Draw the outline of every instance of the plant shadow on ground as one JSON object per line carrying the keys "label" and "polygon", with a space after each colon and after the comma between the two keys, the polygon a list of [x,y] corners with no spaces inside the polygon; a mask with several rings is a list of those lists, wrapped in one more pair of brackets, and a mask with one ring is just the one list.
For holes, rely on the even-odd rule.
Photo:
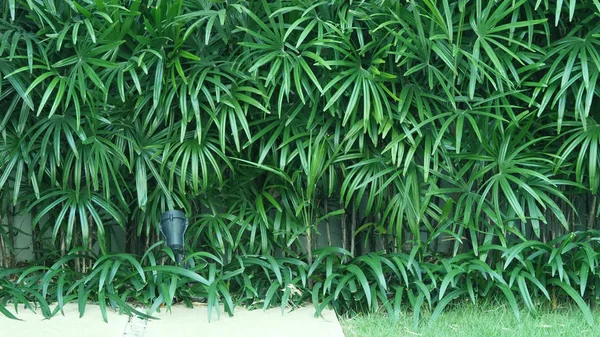
{"label": "plant shadow on ground", "polygon": [[459,336],[464,337],[475,336],[479,337],[504,336],[508,337],[519,336],[531,337],[540,336],[600,336],[600,311],[595,309],[593,313],[596,324],[590,328],[577,306],[569,304],[562,304],[555,310],[546,304],[538,305],[538,315],[533,315],[525,310],[521,310],[520,321],[516,318],[510,306],[497,302],[479,303],[475,305],[470,303],[458,304],[442,313],[434,323],[429,320],[431,312],[423,312],[423,316],[418,330],[414,330],[412,313],[403,312],[396,323],[392,322],[387,315],[378,313],[364,316],[344,317],[339,319],[346,337],[378,337],[423,336],[446,337]]}

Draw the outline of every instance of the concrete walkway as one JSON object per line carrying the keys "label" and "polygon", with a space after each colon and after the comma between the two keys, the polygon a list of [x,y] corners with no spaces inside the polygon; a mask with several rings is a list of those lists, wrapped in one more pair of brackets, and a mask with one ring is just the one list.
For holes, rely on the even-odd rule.
{"label": "concrete walkway", "polygon": [[[26,309],[19,309],[18,317],[23,321],[15,321],[0,315],[0,336],[5,337],[124,337],[166,337],[170,336],[187,337],[260,337],[277,337],[281,336],[292,337],[344,337],[336,315],[332,310],[324,310],[322,318],[313,318],[314,308],[310,305],[281,315],[281,309],[257,310],[250,311],[237,307],[232,318],[222,311],[220,320],[213,311],[212,322],[208,322],[206,305],[200,304],[191,309],[179,305],[173,306],[170,314],[164,310],[154,315],[158,320],[147,321],[134,317],[130,317],[108,310],[108,323],[103,322],[98,305],[87,304],[85,315],[80,319],[77,304],[65,304],[65,317],[59,313],[48,321],[40,313],[36,314]],[[13,312],[14,308],[6,307]]]}

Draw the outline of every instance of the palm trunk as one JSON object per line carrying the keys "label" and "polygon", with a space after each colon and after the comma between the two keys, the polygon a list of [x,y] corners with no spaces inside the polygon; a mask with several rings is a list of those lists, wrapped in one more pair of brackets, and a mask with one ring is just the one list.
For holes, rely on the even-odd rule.
{"label": "palm trunk", "polygon": [[13,209],[10,209],[10,213],[11,217],[7,219],[7,232],[5,242],[4,241],[5,246],[5,250],[3,250],[3,254],[5,254],[5,264],[8,268],[15,262],[14,249],[14,240],[16,236],[13,228],[14,220]]}
{"label": "palm trunk", "polygon": [[[90,235],[90,237],[88,241],[88,250],[91,251],[93,247],[93,235]],[[84,261],[84,273],[87,273],[88,270],[92,265],[90,260],[89,264]],[[88,224],[90,224],[93,222],[89,221]],[[89,233],[92,233],[92,230],[90,230]]]}
{"label": "palm trunk", "polygon": [[592,207],[591,207],[588,219],[588,223],[587,226],[588,230],[594,229],[596,221],[596,215],[597,199],[597,195],[594,195],[592,199]]}
{"label": "palm trunk", "polygon": [[[346,213],[344,213],[341,217],[342,240],[342,247],[344,250],[348,250],[348,245],[347,226],[346,220],[347,218]],[[344,255],[342,262],[345,263],[347,257]]]}
{"label": "palm trunk", "polygon": [[[326,229],[328,244],[328,246],[332,246],[332,240],[331,238],[330,223],[328,218],[326,221]],[[326,198],[324,207],[325,211],[325,214],[328,214],[328,201]]]}
{"label": "palm trunk", "polygon": [[[8,265],[6,263],[6,245],[4,241],[4,234],[3,236],[0,232],[0,267],[8,267]],[[1,222],[1,217],[0,220]]]}
{"label": "palm trunk", "polygon": [[[383,251],[385,254],[387,251],[387,246],[385,238],[386,234],[384,234],[380,232],[375,238],[376,241],[375,248],[376,251]],[[381,225],[381,213],[378,212],[375,216],[376,222],[380,227]]]}
{"label": "palm trunk", "polygon": [[39,256],[38,255],[38,247],[39,249],[38,240],[38,226],[33,226],[31,230],[32,240],[32,250],[33,258],[34,260],[38,260]]}
{"label": "palm trunk", "polygon": [[311,231],[309,228],[307,231],[307,254],[308,264],[311,265],[312,265],[313,260],[312,251],[312,246]]}
{"label": "palm trunk", "polygon": [[66,254],[66,246],[64,229],[62,227],[60,230],[60,246],[61,256],[65,256]]}
{"label": "palm trunk", "polygon": [[351,217],[351,226],[350,239],[351,237],[350,252],[353,257],[355,254],[355,237],[354,233],[356,232],[357,220],[357,216],[355,207],[352,208]]}
{"label": "palm trunk", "polygon": [[154,231],[151,231],[149,226],[148,226],[146,231],[144,247],[144,251],[147,251],[149,249],[150,243],[150,238],[153,232]]}

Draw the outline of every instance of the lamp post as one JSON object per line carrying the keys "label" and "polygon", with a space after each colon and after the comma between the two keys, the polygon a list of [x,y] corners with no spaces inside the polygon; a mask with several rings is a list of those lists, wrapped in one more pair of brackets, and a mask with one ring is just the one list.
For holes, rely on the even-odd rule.
{"label": "lamp post", "polygon": [[168,246],[171,248],[175,255],[176,263],[180,265],[184,257],[184,235],[188,226],[188,222],[183,211],[171,210],[162,214],[159,229],[165,237]]}

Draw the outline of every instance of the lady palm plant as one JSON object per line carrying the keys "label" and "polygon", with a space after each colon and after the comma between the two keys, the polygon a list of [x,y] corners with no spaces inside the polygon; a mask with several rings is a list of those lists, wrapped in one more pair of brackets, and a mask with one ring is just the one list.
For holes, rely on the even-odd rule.
{"label": "lady palm plant", "polygon": [[[246,297],[259,293],[273,297],[277,287],[315,275],[313,295],[321,293],[325,304],[352,297],[360,288],[367,303],[403,298],[381,276],[408,278],[407,270],[419,280],[406,297],[414,308],[439,301],[440,311],[455,297],[475,293],[470,289],[445,290],[452,279],[484,287],[475,276],[427,265],[429,259],[464,253],[477,260],[492,262],[516,244],[532,239],[550,242],[586,222],[589,229],[596,227],[599,165],[597,150],[598,98],[600,3],[596,0],[556,2],[537,0],[308,1],[300,0],[223,1],[181,0],[168,2],[105,0],[92,2],[8,0],[0,9],[0,199],[14,210],[34,213],[35,235],[66,257],[73,247],[110,254],[114,236],[127,236],[126,251],[142,255],[160,239],[157,225],[160,212],[175,208],[184,209],[191,219],[190,235],[194,247],[216,258],[230,277],[247,265],[273,269],[259,282],[278,281],[253,293],[251,281],[241,279]],[[320,223],[340,227],[347,250],[317,251]],[[344,255],[335,263],[352,261],[347,253],[369,252],[355,247],[357,240],[385,251],[401,261],[356,257],[352,265],[333,272],[335,254]],[[256,255],[305,259],[311,267],[331,254],[323,274],[294,259],[294,268],[260,260]],[[225,281],[212,270],[205,285],[215,280],[210,302],[228,298]],[[449,275],[442,291],[435,277],[423,281],[413,262],[425,263],[432,275]],[[484,275],[494,275],[501,294],[512,294],[513,285],[486,268]],[[561,289],[578,301],[562,278],[542,285]],[[521,294],[528,294],[528,277],[515,276]],[[375,284],[358,270],[369,265]],[[172,289],[161,289],[162,300],[174,298]],[[172,278],[173,287],[183,281]]]}

